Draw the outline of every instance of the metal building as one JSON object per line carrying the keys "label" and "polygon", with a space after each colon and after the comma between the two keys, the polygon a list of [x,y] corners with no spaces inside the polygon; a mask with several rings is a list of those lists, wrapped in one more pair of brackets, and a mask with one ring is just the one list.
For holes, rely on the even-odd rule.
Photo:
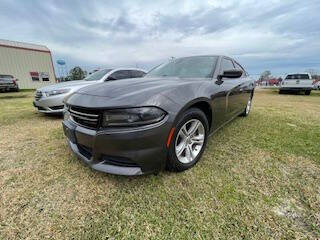
{"label": "metal building", "polygon": [[4,40],[0,40],[0,74],[5,74],[12,75],[18,79],[18,84],[20,89],[34,89],[51,84],[55,83],[56,79],[50,50],[46,46],[20,42]]}

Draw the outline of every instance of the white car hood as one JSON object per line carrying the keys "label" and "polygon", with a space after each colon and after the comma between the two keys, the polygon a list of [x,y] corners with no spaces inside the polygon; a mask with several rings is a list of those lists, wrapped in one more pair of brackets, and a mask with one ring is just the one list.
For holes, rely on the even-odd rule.
{"label": "white car hood", "polygon": [[71,81],[63,82],[51,85],[37,89],[37,90],[42,92],[46,92],[54,90],[65,89],[65,88],[74,89],[78,89],[82,87],[97,83],[101,82],[99,81],[92,81],[79,80],[75,81]]}

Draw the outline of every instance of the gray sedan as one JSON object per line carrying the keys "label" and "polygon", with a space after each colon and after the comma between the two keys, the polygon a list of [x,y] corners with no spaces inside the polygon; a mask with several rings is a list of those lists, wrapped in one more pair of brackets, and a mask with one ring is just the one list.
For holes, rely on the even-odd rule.
{"label": "gray sedan", "polygon": [[83,80],[64,82],[44,87],[37,89],[34,102],[33,103],[39,112],[46,113],[62,113],[64,108],[63,100],[70,95],[81,88],[94,84],[110,81],[132,78],[139,78],[143,77],[146,73],[144,70],[135,68],[118,68],[116,69],[103,69],[96,72],[90,75]]}
{"label": "gray sedan", "polygon": [[254,90],[254,82],[238,62],[228,57],[211,55],[180,58],[161,65],[151,70],[143,79],[116,81],[106,84],[98,84],[80,89],[66,100],[67,111],[64,116],[63,127],[71,148],[75,154],[92,168],[101,171],[115,174],[136,175],[157,172],[164,168],[176,171],[183,171],[192,167],[199,161],[207,143],[208,136],[239,115],[248,116],[251,106]]}
{"label": "gray sedan", "polygon": [[19,91],[19,87],[17,81],[19,80],[10,75],[4,75],[0,74],[0,91],[12,91],[12,90],[17,92]]}

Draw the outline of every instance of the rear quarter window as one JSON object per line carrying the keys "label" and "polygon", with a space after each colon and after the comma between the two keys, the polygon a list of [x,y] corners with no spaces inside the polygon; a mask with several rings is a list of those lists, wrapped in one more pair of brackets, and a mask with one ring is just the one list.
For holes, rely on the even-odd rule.
{"label": "rear quarter window", "polygon": [[147,74],[142,71],[136,70],[132,70],[131,73],[131,77],[134,78],[140,78],[145,76],[143,75]]}

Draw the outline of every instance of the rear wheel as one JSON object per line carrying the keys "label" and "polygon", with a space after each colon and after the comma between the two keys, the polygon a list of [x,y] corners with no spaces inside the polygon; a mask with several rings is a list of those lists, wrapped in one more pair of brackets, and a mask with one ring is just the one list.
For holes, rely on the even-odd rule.
{"label": "rear wheel", "polygon": [[185,112],[177,124],[169,147],[168,160],[167,166],[169,170],[178,172],[186,170],[194,166],[198,162],[202,155],[206,145],[208,133],[209,128],[208,123],[206,116],[200,109],[196,108],[191,108]]}
{"label": "rear wheel", "polygon": [[311,94],[311,90],[307,90],[306,92],[305,90],[305,95],[310,95]]}
{"label": "rear wheel", "polygon": [[279,90],[279,94],[283,94],[283,90]]}

